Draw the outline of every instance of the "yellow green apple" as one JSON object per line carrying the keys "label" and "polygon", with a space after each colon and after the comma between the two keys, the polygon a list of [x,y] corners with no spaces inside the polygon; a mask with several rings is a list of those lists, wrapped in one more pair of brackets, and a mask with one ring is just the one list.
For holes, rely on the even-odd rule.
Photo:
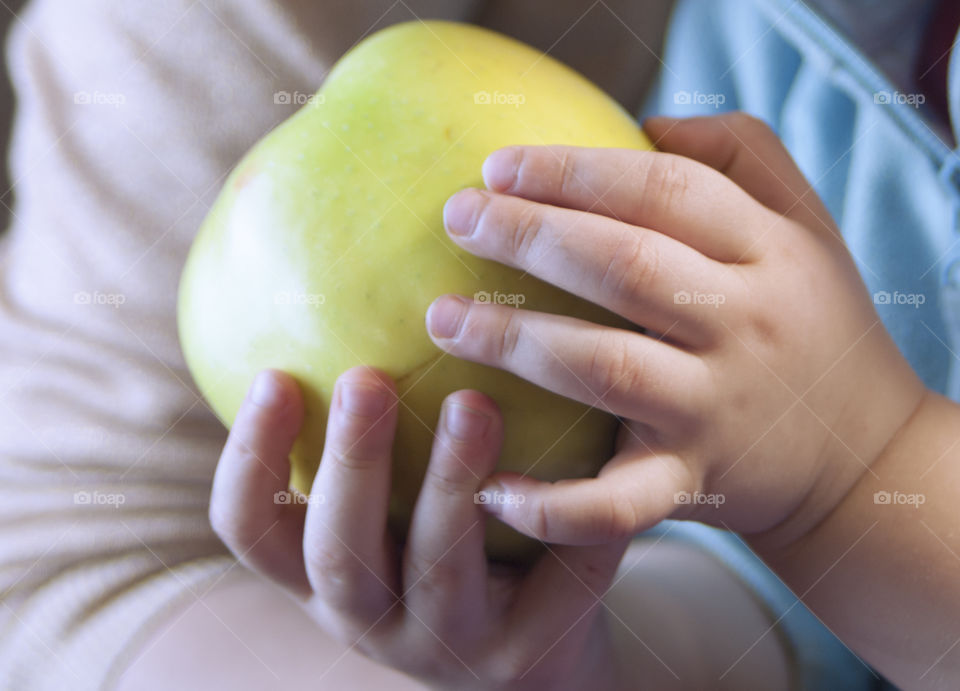
{"label": "yellow green apple", "polygon": [[[459,388],[479,389],[496,399],[505,419],[505,440],[498,467],[549,480],[594,475],[611,453],[617,420],[609,414],[540,389],[511,374],[443,354],[424,330],[424,314],[435,297],[450,292],[610,324],[623,324],[614,315],[520,271],[470,255],[447,239],[441,219],[445,199],[465,186],[481,186],[480,166],[487,155],[502,146],[555,144],[648,149],[650,145],[631,116],[587,79],[547,55],[508,37],[472,25],[438,21],[396,24],[361,41],[337,63],[316,96],[253,147],[232,171],[197,236],[181,278],[178,311],[180,339],[188,366],[199,388],[222,421],[230,426],[255,373],[270,366],[295,376],[305,399],[306,420],[291,456],[291,486],[308,493],[322,453],[327,410],[337,375],[360,363],[381,368],[395,378],[401,398],[394,454],[391,526],[402,535],[421,483],[443,397]],[[530,556],[533,543],[497,521],[489,521],[486,546],[491,558],[513,560]],[[588,224],[572,232],[590,233]]]}

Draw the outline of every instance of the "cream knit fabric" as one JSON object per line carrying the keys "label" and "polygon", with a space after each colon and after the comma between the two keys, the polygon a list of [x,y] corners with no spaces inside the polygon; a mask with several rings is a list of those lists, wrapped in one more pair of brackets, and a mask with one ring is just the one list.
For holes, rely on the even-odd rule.
{"label": "cream knit fabric", "polygon": [[[12,178],[16,181],[13,225],[3,239],[0,302],[0,581],[3,592],[0,689],[99,688],[112,682],[166,609],[201,593],[234,564],[208,525],[206,514],[211,478],[226,433],[197,395],[180,354],[175,326],[176,286],[185,253],[225,174],[250,145],[297,107],[273,103],[276,91],[313,93],[332,59],[371,26],[389,5],[353,12],[353,27],[338,23],[340,35],[323,35],[323,14],[336,11],[330,4],[167,0],[161,3],[42,0],[30,6],[12,34],[7,52],[18,100],[12,152]],[[408,19],[411,13],[394,11],[391,20]],[[436,13],[419,3],[418,13]]]}

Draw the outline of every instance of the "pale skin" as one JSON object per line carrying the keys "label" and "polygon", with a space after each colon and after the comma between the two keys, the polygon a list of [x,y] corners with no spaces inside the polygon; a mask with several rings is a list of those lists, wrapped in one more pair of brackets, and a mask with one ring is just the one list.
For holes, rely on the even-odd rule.
{"label": "pale skin", "polygon": [[[273,493],[286,484],[286,458],[303,415],[293,379],[271,371],[241,410],[218,467],[209,513],[214,529],[249,568],[282,584],[320,626],[371,657],[438,688],[625,688],[633,685],[595,602],[611,581],[630,537],[666,518],[696,519],[739,532],[823,620],[862,657],[903,688],[938,688],[960,684],[960,656],[950,647],[960,636],[956,492],[960,486],[960,407],[924,388],[888,335],[829,215],[772,131],[751,117],[731,114],[681,121],[654,119],[644,124],[659,152],[516,146],[493,153],[482,167],[486,190],[463,190],[448,201],[443,218],[451,240],[474,254],[509,264],[617,312],[648,332],[610,329],[581,321],[445,296],[433,303],[425,320],[435,344],[455,356],[503,368],[560,394],[606,408],[624,419],[616,453],[596,478],[546,483],[494,471],[503,425],[495,403],[477,391],[454,392],[444,405],[427,479],[417,503],[407,545],[399,551],[385,532],[391,444],[396,418],[395,389],[386,374],[361,367],[343,374],[335,392],[324,456],[312,491],[327,501],[306,507],[274,504]],[[524,503],[501,505],[497,516],[520,531],[556,546],[527,575],[493,573],[483,558],[477,489],[492,489],[525,495]],[[921,508],[874,504],[877,489],[925,494]],[[678,492],[723,498],[722,505],[677,503]],[[570,632],[549,650],[559,628]]]}

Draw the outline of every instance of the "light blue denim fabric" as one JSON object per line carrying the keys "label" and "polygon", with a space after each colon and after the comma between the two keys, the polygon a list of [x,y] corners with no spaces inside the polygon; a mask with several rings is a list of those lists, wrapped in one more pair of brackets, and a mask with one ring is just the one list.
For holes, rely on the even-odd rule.
{"label": "light blue denim fabric", "polygon": [[[763,119],[777,132],[835,218],[874,298],[882,321],[916,371],[930,388],[960,400],[960,158],[945,135],[925,120],[913,94],[907,94],[886,79],[857,48],[805,4],[791,0],[680,0],[669,30],[663,69],[643,113],[689,116],[741,109]],[[877,675],[848,651],[735,536],[699,524],[666,522],[653,531],[696,542],[739,572],[773,609],[794,644],[804,689],[876,689]],[[953,133],[960,131],[960,50],[954,50],[949,68],[949,92]]]}

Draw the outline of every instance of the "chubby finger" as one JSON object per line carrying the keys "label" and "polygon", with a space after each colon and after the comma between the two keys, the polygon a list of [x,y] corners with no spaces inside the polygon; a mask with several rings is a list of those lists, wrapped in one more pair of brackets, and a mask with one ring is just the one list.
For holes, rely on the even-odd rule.
{"label": "chubby finger", "polygon": [[328,609],[350,625],[363,627],[377,620],[395,601],[398,582],[392,541],[386,528],[390,486],[391,447],[396,426],[398,402],[394,385],[388,375],[368,367],[355,367],[342,374],[336,383],[328,417],[324,450],[311,492],[312,501],[308,506],[304,544],[307,572],[313,587]]}
{"label": "chubby finger", "polygon": [[215,472],[208,515],[214,531],[244,565],[305,596],[310,590],[304,566],[302,543],[304,527],[304,505],[282,500],[289,483],[289,454],[302,422],[303,406],[297,383],[289,376],[276,370],[265,370],[257,376],[236,416]]}
{"label": "chubby finger", "polygon": [[836,235],[836,228],[826,208],[775,132],[763,121],[742,112],[731,112],[715,116],[680,119],[661,117],[648,118],[643,127],[655,140],[660,149],[699,161],[721,172],[758,201],[780,215],[788,216],[810,227],[819,228]]}
{"label": "chubby finger", "polygon": [[434,342],[444,350],[458,357],[506,370],[546,389],[623,417],[671,428],[688,419],[692,411],[699,409],[699,393],[708,389],[709,374],[700,358],[670,344],[633,332],[601,326],[569,317],[522,310],[502,305],[478,304],[461,296],[445,295],[433,302],[427,313],[427,327]]}
{"label": "chubby finger", "polygon": [[494,470],[499,456],[503,433],[502,418],[494,401],[478,391],[464,390],[450,395],[444,402],[428,467],[413,514],[405,550],[404,567],[404,597],[411,611],[441,637],[453,627],[464,627],[463,617],[477,617],[485,614],[487,564],[484,552],[484,522],[487,516],[475,500],[480,483]]}
{"label": "chubby finger", "polygon": [[444,223],[452,239],[470,252],[521,269],[659,333],[670,330],[674,340],[697,343],[704,340],[704,332],[714,321],[693,319],[688,305],[678,305],[674,296],[683,293],[716,293],[727,279],[725,267],[688,246],[664,234],[618,221],[605,216],[538,203],[509,195],[469,188],[452,195],[444,207]]}
{"label": "chubby finger", "polygon": [[747,194],[725,176],[705,165],[685,157],[663,152],[559,146],[512,146],[493,152],[482,165],[484,183],[490,190],[548,204],[601,214],[634,225],[651,229],[669,236],[716,260],[726,262],[745,262],[753,258],[746,250],[751,246],[754,209]]}
{"label": "chubby finger", "polygon": [[520,532],[545,542],[572,545],[593,545],[628,538],[652,526],[675,513],[678,508],[677,493],[690,492],[695,485],[691,472],[677,456],[646,453],[641,454],[621,452],[604,466],[597,478],[566,480],[550,483],[513,473],[497,473],[484,484],[481,491],[523,497],[522,501],[485,503],[483,507]]}

